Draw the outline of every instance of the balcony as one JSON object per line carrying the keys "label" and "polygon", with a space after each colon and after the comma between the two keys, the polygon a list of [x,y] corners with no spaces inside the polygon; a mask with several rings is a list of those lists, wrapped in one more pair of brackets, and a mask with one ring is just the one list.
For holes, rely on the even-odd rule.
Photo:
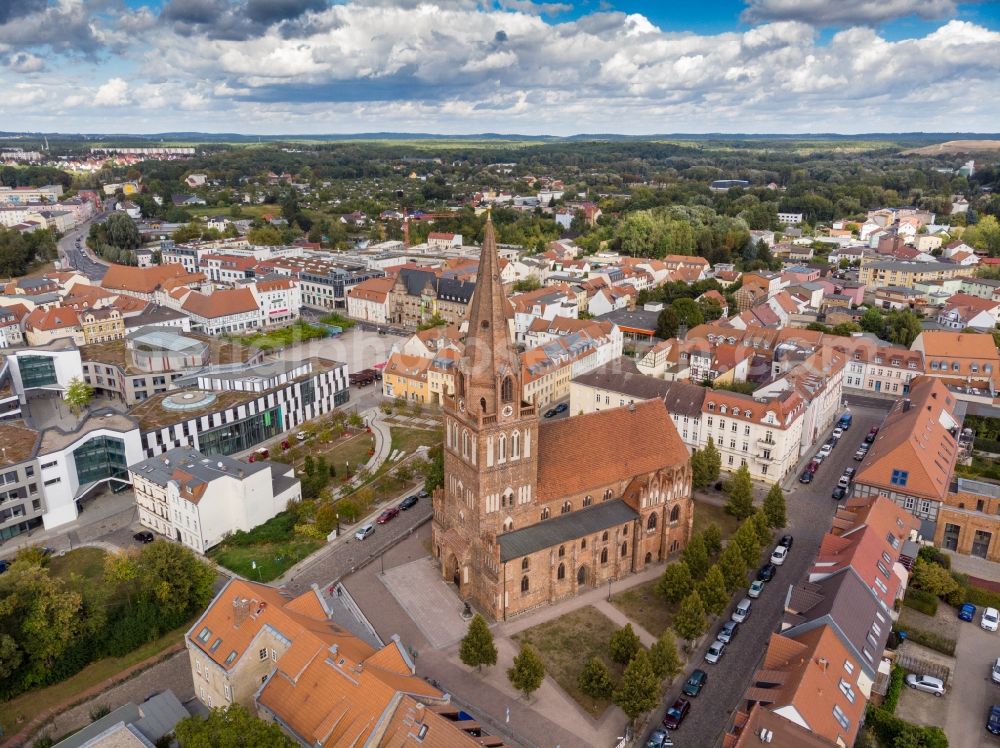
{"label": "balcony", "polygon": [[776,442],[773,439],[759,438],[755,440],[759,444],[769,446],[776,446]]}
{"label": "balcony", "polygon": [[770,463],[774,462],[776,458],[772,452],[769,456],[766,456],[764,452],[759,453],[755,454],[755,458],[761,462]]}

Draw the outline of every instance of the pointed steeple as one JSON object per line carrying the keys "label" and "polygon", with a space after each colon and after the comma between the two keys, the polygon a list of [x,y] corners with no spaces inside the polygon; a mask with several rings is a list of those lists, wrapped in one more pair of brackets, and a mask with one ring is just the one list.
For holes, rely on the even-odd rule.
{"label": "pointed steeple", "polygon": [[508,322],[508,304],[500,277],[500,267],[493,223],[488,214],[475,288],[469,311],[469,324],[465,351],[460,366],[470,410],[495,415],[501,395],[499,391],[503,378],[510,377],[516,407],[520,400],[519,359],[511,344]]}

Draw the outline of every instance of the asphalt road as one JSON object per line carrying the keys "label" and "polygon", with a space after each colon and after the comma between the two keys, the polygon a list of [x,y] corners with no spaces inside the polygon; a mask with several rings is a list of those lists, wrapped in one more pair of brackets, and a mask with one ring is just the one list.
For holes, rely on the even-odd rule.
{"label": "asphalt road", "polygon": [[[796,471],[785,482],[789,524],[782,532],[794,535],[794,545],[786,560],[759,599],[753,602],[750,618],[738,628],[738,632],[719,663],[712,665],[703,660],[704,653],[725,618],[715,622],[698,646],[693,664],[675,682],[654,717],[651,727],[659,725],[667,706],[680,696],[680,687],[694,668],[701,668],[709,674],[708,682],[699,696],[694,699],[690,713],[674,737],[676,746],[719,746],[736,710],[742,703],[743,695],[766,650],[771,633],[777,630],[788,588],[802,580],[828,528],[837,503],[830,495],[845,467],[861,464],[853,460],[854,452],[872,426],[880,423],[892,402],[884,401],[879,409],[852,404],[853,424],[816,473],[814,481],[808,485],[799,484],[797,480],[800,469],[812,458],[812,452],[804,457]],[[832,425],[816,444],[816,452],[833,430]],[[734,594],[733,603],[744,597],[745,589]],[[762,563],[769,555],[773,546],[762,551]]]}
{"label": "asphalt road", "polygon": [[[61,259],[69,266],[82,272],[92,281],[99,282],[104,276],[107,271],[106,266],[93,260],[84,248],[85,241],[91,223],[96,220],[104,220],[104,213],[98,215],[70,231],[58,241],[58,251]],[[80,243],[78,248],[77,241]]]}

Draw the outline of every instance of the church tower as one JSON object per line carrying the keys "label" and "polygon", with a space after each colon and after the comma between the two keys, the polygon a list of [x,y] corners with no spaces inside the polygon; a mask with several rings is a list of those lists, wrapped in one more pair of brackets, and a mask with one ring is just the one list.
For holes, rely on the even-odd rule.
{"label": "church tower", "polygon": [[473,298],[470,303],[464,354],[456,367],[454,396],[444,398],[444,485],[434,496],[434,551],[442,566],[442,577],[457,584],[463,597],[477,599],[486,609],[493,609],[501,590],[498,535],[537,521],[533,507],[537,475],[538,414],[534,405],[523,400],[521,361],[511,342],[510,306],[503,289],[493,223],[488,216]]}

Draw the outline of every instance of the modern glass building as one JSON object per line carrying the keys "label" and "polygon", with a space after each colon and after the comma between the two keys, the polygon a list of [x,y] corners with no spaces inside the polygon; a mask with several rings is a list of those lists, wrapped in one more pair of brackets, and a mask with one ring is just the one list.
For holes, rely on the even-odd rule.
{"label": "modern glass building", "polygon": [[58,384],[54,360],[51,356],[26,355],[17,358],[21,376],[22,387],[26,389],[56,385]]}
{"label": "modern glass building", "polygon": [[130,485],[124,440],[108,436],[98,436],[87,441],[73,451],[78,483],[82,487],[104,480],[110,480],[113,487]]}
{"label": "modern glass building", "polygon": [[198,434],[199,450],[206,455],[228,455],[244,451],[275,437],[283,431],[282,406],[277,406],[251,416]]}

